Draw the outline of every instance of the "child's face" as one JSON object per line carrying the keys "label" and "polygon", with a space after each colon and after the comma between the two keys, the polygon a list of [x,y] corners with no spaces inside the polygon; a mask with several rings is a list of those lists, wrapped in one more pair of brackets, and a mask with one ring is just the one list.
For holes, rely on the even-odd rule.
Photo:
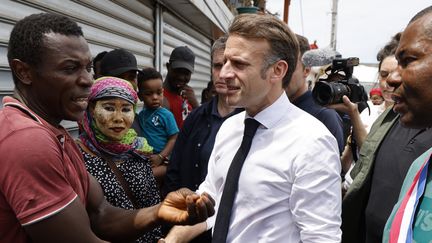
{"label": "child's face", "polygon": [[138,95],[141,100],[143,101],[146,108],[157,108],[161,106],[163,101],[163,93],[162,80],[160,79],[151,79],[140,83]]}
{"label": "child's face", "polygon": [[370,97],[370,98],[373,104],[376,105],[381,105],[383,103],[384,99],[382,96],[378,95],[375,95],[375,94]]}

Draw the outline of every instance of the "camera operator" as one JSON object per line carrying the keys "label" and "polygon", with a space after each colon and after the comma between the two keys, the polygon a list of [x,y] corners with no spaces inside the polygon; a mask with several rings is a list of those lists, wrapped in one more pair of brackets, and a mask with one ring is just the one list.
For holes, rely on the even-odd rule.
{"label": "camera operator", "polygon": [[[367,105],[368,96],[363,87],[356,78],[352,76],[354,67],[359,64],[359,59],[355,57],[343,58],[340,55],[332,60],[332,65],[326,69],[327,78],[319,80],[315,85],[312,94],[316,102],[320,104],[336,110],[341,113],[343,123],[344,135],[344,140],[351,149],[346,149],[341,158],[342,162],[343,173],[347,172],[351,165],[352,158],[357,159],[357,145],[356,141],[359,141],[361,147],[361,143],[365,138],[367,134],[360,117],[360,113]],[[355,151],[354,153],[350,151]]]}
{"label": "camera operator", "polygon": [[290,101],[296,106],[312,115],[324,124],[337,140],[338,144],[339,152],[342,153],[344,146],[344,139],[342,125],[342,119],[335,110],[324,107],[314,102],[311,91],[308,88],[308,83],[306,82],[306,78],[309,74],[311,67],[306,65],[302,61],[302,55],[310,49],[307,39],[300,35],[296,35],[299,43],[300,51],[299,56],[295,70],[289,84],[285,90]]}

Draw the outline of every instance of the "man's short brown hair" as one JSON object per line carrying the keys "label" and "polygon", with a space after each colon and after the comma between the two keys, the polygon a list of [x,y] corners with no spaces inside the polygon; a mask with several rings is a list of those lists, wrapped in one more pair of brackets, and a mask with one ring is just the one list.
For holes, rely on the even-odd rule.
{"label": "man's short brown hair", "polygon": [[264,76],[265,71],[273,64],[279,60],[285,60],[288,64],[288,70],[283,80],[282,84],[283,88],[287,87],[293,73],[296,67],[297,59],[298,59],[299,47],[297,39],[295,35],[283,21],[271,15],[249,14],[241,14],[236,16],[228,31],[230,35],[238,35],[246,38],[257,39],[263,39],[267,40],[270,46],[270,51],[265,57],[263,66],[261,71],[261,75]]}

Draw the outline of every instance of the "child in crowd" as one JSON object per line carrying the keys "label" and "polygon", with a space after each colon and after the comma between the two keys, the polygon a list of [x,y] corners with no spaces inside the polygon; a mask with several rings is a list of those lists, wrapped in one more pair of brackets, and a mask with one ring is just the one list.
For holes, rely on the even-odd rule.
{"label": "child in crowd", "polygon": [[138,75],[138,96],[144,103],[144,109],[138,113],[138,120],[142,128],[144,137],[148,140],[148,142],[153,148],[153,154],[151,157],[152,166],[154,167],[163,164],[167,164],[177,136],[179,131],[174,116],[168,109],[161,107],[163,100],[163,86],[161,74],[153,68],[144,68]]}
{"label": "child in crowd", "polygon": [[384,102],[384,98],[380,88],[372,88],[370,92],[370,100],[372,101],[373,105],[380,105]]}

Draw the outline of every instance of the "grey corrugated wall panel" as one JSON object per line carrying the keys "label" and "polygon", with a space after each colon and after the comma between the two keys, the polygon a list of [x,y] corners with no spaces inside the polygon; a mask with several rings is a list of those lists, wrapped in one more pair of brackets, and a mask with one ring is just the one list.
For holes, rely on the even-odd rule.
{"label": "grey corrugated wall panel", "polygon": [[[75,20],[83,28],[84,34],[88,41],[93,56],[102,51],[106,51],[121,47],[129,50],[134,53],[137,58],[139,67],[149,66],[155,67],[155,54],[160,54],[162,66],[161,72],[165,77],[166,73],[165,64],[168,60],[171,52],[177,45],[188,45],[196,55],[195,72],[192,76],[190,84],[195,90],[199,101],[202,89],[206,87],[207,82],[211,80],[211,58],[210,51],[212,41],[197,30],[196,26],[192,27],[176,15],[169,12],[165,9],[161,17],[161,31],[155,34],[154,26],[155,20],[153,7],[156,7],[153,0],[142,0],[138,1],[132,0],[76,0],[72,1],[60,0],[20,0],[16,1],[0,0],[0,99],[5,95],[12,95],[13,83],[6,55],[10,32],[17,21],[30,14],[44,12],[53,12],[65,15]],[[63,124],[73,132],[76,128],[75,123],[66,122]],[[155,37],[161,38],[161,45],[156,52],[155,48]]]}
{"label": "grey corrugated wall panel", "polygon": [[[30,14],[44,12],[53,12],[68,16],[76,21],[82,28],[86,39],[88,40],[91,52],[93,56],[102,51],[107,51],[117,48],[124,48],[129,50],[136,55],[139,67],[154,67],[154,32],[153,28],[154,22],[152,4],[150,0],[135,1],[131,0],[116,0],[112,1],[104,0],[83,0],[77,1],[55,0],[7,1],[9,0],[0,0],[0,100],[6,95],[12,94],[13,86],[10,70],[8,66],[6,54],[8,41],[10,32],[17,21]],[[71,122],[64,122],[65,127],[69,130],[75,133],[76,129],[76,124]]]}
{"label": "grey corrugated wall panel", "polygon": [[194,52],[196,57],[195,62],[195,71],[191,78],[190,86],[194,88],[198,101],[200,101],[201,96],[201,92],[207,85],[207,84],[211,79],[211,46],[212,42],[211,40],[195,30],[182,20],[169,12],[165,11],[162,15],[163,40],[162,51],[163,53],[162,58],[163,68],[162,73],[164,77],[167,71],[165,64],[169,61],[169,57],[173,49],[178,46],[187,46]]}

